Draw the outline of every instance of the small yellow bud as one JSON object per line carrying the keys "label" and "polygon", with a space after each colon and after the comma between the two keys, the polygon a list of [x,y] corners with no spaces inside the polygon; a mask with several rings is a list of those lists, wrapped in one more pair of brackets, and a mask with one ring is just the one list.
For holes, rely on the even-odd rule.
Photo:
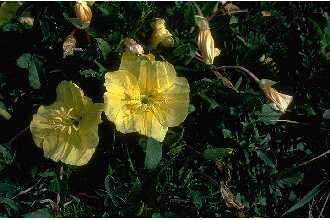
{"label": "small yellow bud", "polygon": [[156,18],[154,22],[151,23],[151,26],[154,30],[152,34],[150,39],[150,43],[151,47],[155,48],[160,44],[165,47],[173,47],[174,43],[174,39],[172,38],[172,34],[167,30],[165,25],[165,21],[164,19]]}
{"label": "small yellow bud", "polygon": [[199,30],[197,42],[198,47],[201,53],[202,60],[207,64],[213,64],[214,58],[219,55],[220,55],[221,51],[220,49],[214,47],[214,40],[211,33],[208,23],[207,19],[203,17],[199,16],[195,16],[196,23],[199,28]]}
{"label": "small yellow bud", "polygon": [[125,38],[124,41],[125,51],[133,53],[138,55],[142,55],[144,52],[144,51],[143,47],[139,44],[133,39],[129,38]]}
{"label": "small yellow bud", "polygon": [[272,85],[277,84],[274,81],[266,79],[262,79],[259,81],[259,85],[260,87],[264,92],[267,98],[273,102],[277,109],[278,110],[284,113],[287,109],[291,102],[292,102],[293,98],[292,96],[281,93],[276,90],[277,89],[272,88]]}
{"label": "small yellow bud", "polygon": [[92,18],[92,11],[90,7],[88,5],[86,1],[77,1],[74,8],[75,9],[75,13],[77,17],[83,25],[87,25],[87,27],[90,23]]}

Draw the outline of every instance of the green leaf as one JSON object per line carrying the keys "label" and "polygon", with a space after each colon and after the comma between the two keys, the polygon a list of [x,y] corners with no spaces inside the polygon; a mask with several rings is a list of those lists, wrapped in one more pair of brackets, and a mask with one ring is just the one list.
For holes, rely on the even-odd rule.
{"label": "green leaf", "polygon": [[324,181],[321,182],[321,183],[316,186],[310,191],[298,202],[287,210],[282,216],[283,216],[300,208],[307,204],[309,202],[316,196],[320,193],[323,188]]}
{"label": "green leaf", "polygon": [[148,138],[145,144],[146,144],[146,153],[145,160],[144,164],[146,169],[152,169],[156,168],[159,164],[161,160],[162,156],[162,147],[161,143],[151,138]]}
{"label": "green leaf", "polygon": [[102,74],[91,69],[87,69],[80,71],[80,74],[86,78],[98,78],[102,76]]}
{"label": "green leaf", "polygon": [[15,211],[17,211],[19,209],[18,206],[17,202],[16,202],[13,200],[9,198],[3,198],[0,200],[0,204],[4,204],[10,208],[11,209]]}
{"label": "green leaf", "polygon": [[330,18],[328,18],[327,22],[327,26],[325,28],[321,37],[320,45],[321,47],[321,54],[326,60],[330,60]]}
{"label": "green leaf", "polygon": [[29,73],[28,77],[29,81],[31,87],[35,89],[39,89],[41,85],[40,83],[39,76],[41,74],[42,70],[42,64],[41,60],[37,57],[31,54],[27,53],[23,54],[17,59],[17,66],[18,66],[23,69],[27,69]]}
{"label": "green leaf", "polygon": [[324,111],[323,116],[324,119],[330,119],[330,109],[328,109]]}
{"label": "green leaf", "polygon": [[274,161],[266,152],[260,151],[259,150],[255,152],[257,153],[257,154],[260,159],[268,166],[274,168],[276,167]]}
{"label": "green leaf", "polygon": [[10,147],[6,144],[0,144],[0,171],[1,171],[13,163],[15,158],[15,154],[11,151]]}
{"label": "green leaf", "polygon": [[298,171],[294,172],[288,172],[287,175],[283,176],[281,176],[281,178],[276,180],[276,184],[277,183],[279,187],[283,188],[290,187],[294,186],[298,184],[303,180],[304,176],[304,174],[302,172]]}
{"label": "green leaf", "polygon": [[203,198],[202,194],[198,191],[192,191],[191,194],[192,200],[194,204],[197,208],[202,208],[203,204]]}
{"label": "green leaf", "polygon": [[40,208],[42,209],[38,209],[32,212],[27,213],[23,215],[22,216],[22,217],[27,218],[51,218],[54,216],[50,213],[52,212],[47,208]]}
{"label": "green leaf", "polygon": [[111,50],[110,46],[107,41],[106,41],[101,38],[95,38],[95,39],[97,43],[98,47],[100,50],[104,59],[106,59],[108,54],[109,54]]}
{"label": "green leaf", "polygon": [[276,124],[276,121],[280,118],[281,114],[281,113],[274,110],[273,109],[270,104],[266,104],[262,105],[262,110],[258,113],[258,120],[262,122],[267,125],[271,125]]}
{"label": "green leaf", "polygon": [[220,160],[227,156],[232,154],[233,153],[233,149],[231,148],[211,148],[204,150],[204,152],[202,154],[205,159],[210,160],[214,160],[212,161],[219,160]]}

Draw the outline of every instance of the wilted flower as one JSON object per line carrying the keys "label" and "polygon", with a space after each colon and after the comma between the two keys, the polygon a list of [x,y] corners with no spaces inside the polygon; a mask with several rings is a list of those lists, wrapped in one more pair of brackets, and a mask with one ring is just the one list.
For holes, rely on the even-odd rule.
{"label": "wilted flower", "polygon": [[34,22],[34,18],[30,16],[23,16],[25,17],[21,17],[18,19],[21,24],[27,25],[29,26],[33,26]]}
{"label": "wilted flower", "polygon": [[125,52],[122,57],[121,64],[118,71],[110,72],[105,75],[105,81],[106,93],[104,94],[105,108],[105,113],[109,120],[113,121],[120,132],[124,133],[137,132],[162,142],[166,134],[169,127],[177,126],[184,121],[188,113],[189,97],[189,85],[185,77],[177,77],[175,69],[170,63],[163,61],[156,61],[153,55],[144,56],[137,56],[131,53]]}
{"label": "wilted flower", "polygon": [[202,60],[207,64],[213,64],[214,58],[219,55],[221,51],[217,48],[215,48],[214,44],[214,40],[211,33],[207,19],[201,16],[196,15],[195,17],[196,23],[199,28],[199,32],[197,41],[198,47],[201,53]]}
{"label": "wilted flower", "polygon": [[139,44],[133,39],[129,38],[125,38],[124,41],[125,51],[133,53],[138,55],[142,55],[144,52],[144,51],[143,47]]}
{"label": "wilted flower", "polygon": [[152,34],[150,39],[150,43],[151,47],[155,48],[160,44],[165,47],[172,47],[174,44],[174,39],[172,38],[172,34],[168,31],[165,25],[165,20],[160,18],[156,18],[154,22],[151,23],[151,25],[154,30]]}
{"label": "wilted flower", "polygon": [[259,85],[260,87],[264,92],[268,99],[270,99],[274,104],[278,111],[285,112],[288,107],[292,101],[293,99],[293,97],[279,92],[275,89],[271,87],[275,84],[277,83],[273,81],[266,79],[262,79],[259,81]]}
{"label": "wilted flower", "polygon": [[77,41],[74,36],[74,32],[73,32],[69,35],[68,35],[63,43],[63,58],[66,58],[68,56],[73,56],[75,51],[82,51],[82,49],[76,47]]}
{"label": "wilted flower", "polygon": [[80,166],[86,164],[92,156],[99,141],[98,132],[98,125],[101,121],[101,113],[103,109],[103,104],[97,103],[94,104],[90,98],[86,97],[81,89],[74,83],[66,81],[62,81],[57,88],[57,99],[51,106],[40,106],[36,114],[33,115],[33,119],[30,125],[30,129],[35,143],[38,147],[42,148],[44,152],[44,156],[55,161],[61,161],[67,164]]}
{"label": "wilted flower", "polygon": [[76,2],[74,9],[75,9],[75,13],[77,17],[83,25],[88,26],[89,26],[90,23],[92,18],[92,11],[90,7],[88,5],[86,1],[85,1],[80,0]]}

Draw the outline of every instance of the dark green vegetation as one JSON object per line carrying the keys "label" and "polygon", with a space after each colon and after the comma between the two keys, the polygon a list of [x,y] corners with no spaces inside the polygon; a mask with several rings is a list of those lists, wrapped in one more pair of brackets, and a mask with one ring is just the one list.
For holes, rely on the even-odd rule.
{"label": "dark green vegetation", "polygon": [[[203,217],[268,216],[273,217],[288,216],[295,217],[322,216],[329,217],[329,165],[328,154],[322,154],[329,150],[330,116],[330,76],[329,72],[330,54],[330,23],[328,3],[312,2],[235,2],[242,12],[228,13],[219,3],[219,11],[210,23],[216,46],[222,49],[221,55],[215,58],[214,66],[233,65],[244,66],[259,77],[279,81],[278,89],[295,97],[287,113],[281,115],[269,108],[269,102],[257,85],[246,74],[233,70],[228,70],[222,74],[230,80],[239,92],[229,88],[210,71],[210,67],[193,58],[197,49],[194,19],[195,9],[192,3],[186,2],[113,2],[107,3],[97,2],[92,6],[93,16],[91,26],[85,31],[76,31],[78,45],[84,51],[63,60],[63,41],[75,27],[69,18],[74,17],[73,8],[74,2],[48,3],[37,2],[23,4],[17,11],[17,18],[28,9],[35,20],[33,27],[24,26],[14,18],[0,27],[0,105],[12,114],[11,120],[0,119],[0,216],[79,217],[135,216],[146,217]],[[75,81],[94,102],[103,102],[105,71],[118,69],[122,47],[122,39],[128,36],[146,46],[152,31],[150,23],[154,17],[163,17],[175,39],[175,48],[159,48],[153,52],[158,59],[165,59],[174,65],[179,75],[187,78],[191,87],[191,112],[181,126],[169,129],[162,146],[137,134],[124,135],[116,131],[114,125],[103,117],[104,121],[99,127],[100,143],[92,159],[86,166],[72,167],[46,159],[41,150],[34,145],[30,131],[26,129],[39,105],[52,103],[55,99],[55,87],[63,79]],[[211,16],[216,2],[199,3],[205,16]],[[262,16],[261,11],[271,11],[271,16]],[[268,58],[269,62],[259,61],[263,54]]]}

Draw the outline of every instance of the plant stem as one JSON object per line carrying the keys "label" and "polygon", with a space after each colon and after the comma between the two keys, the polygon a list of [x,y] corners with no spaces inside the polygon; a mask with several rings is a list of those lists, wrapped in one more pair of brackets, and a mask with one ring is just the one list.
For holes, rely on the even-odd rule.
{"label": "plant stem", "polygon": [[12,138],[6,143],[10,145],[15,141],[15,140],[29,129],[29,126],[26,127],[19,132]]}
{"label": "plant stem", "polygon": [[298,165],[298,167],[300,167],[308,164],[314,161],[315,160],[316,160],[330,153],[330,150],[329,150],[325,152],[316,157],[313,158]]}
{"label": "plant stem", "polygon": [[217,69],[225,70],[228,69],[236,69],[240,70],[245,73],[249,75],[256,83],[259,83],[260,80],[257,76],[247,69],[241,66],[221,66],[216,68]]}
{"label": "plant stem", "polygon": [[328,201],[330,194],[330,193],[329,191],[323,206],[318,217],[320,218],[322,215]]}

